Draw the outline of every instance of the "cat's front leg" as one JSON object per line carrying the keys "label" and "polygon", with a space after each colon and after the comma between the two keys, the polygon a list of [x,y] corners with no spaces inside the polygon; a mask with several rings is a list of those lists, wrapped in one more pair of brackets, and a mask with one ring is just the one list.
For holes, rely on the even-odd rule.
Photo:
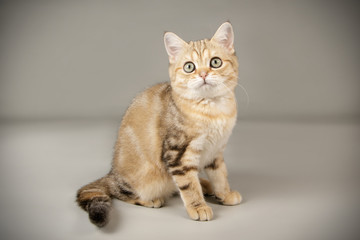
{"label": "cat's front leg", "polygon": [[178,188],[188,214],[190,218],[194,220],[207,221],[211,220],[213,216],[213,210],[206,204],[199,179],[198,174],[199,169],[198,168],[200,153],[200,151],[192,146],[192,144],[188,144],[180,146],[172,146],[164,143],[165,149],[162,156],[167,166],[167,168]]}
{"label": "cat's front leg", "polygon": [[207,205],[204,199],[201,186],[199,180],[198,175],[198,171],[197,167],[193,166],[183,166],[183,167],[173,171],[171,173],[179,189],[180,194],[186,208],[188,215],[194,220],[207,221],[212,219],[213,215],[212,209]]}
{"label": "cat's front leg", "polygon": [[232,191],[230,188],[227,177],[227,171],[225,163],[222,154],[219,154],[209,165],[205,166],[205,171],[211,182],[214,192],[215,196],[222,204],[227,205],[236,205],[240,203],[242,199],[241,194],[237,191]]}

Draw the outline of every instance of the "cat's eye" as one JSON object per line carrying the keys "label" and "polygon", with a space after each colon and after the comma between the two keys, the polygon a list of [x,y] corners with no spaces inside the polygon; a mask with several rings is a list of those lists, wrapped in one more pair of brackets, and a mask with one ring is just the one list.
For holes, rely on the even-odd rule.
{"label": "cat's eye", "polygon": [[183,69],[186,73],[190,73],[194,71],[195,70],[195,66],[193,62],[186,62],[183,67]]}
{"label": "cat's eye", "polygon": [[214,68],[218,68],[222,66],[222,61],[219,57],[215,57],[211,59],[210,63],[210,67]]}

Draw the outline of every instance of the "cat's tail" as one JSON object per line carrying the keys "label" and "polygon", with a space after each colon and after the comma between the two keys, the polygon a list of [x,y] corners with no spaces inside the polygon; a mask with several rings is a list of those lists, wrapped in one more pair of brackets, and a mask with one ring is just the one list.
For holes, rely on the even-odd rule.
{"label": "cat's tail", "polygon": [[110,175],[106,175],[106,176],[95,181],[89,184],[84,186],[78,190],[76,200],[80,207],[87,212],[88,212],[90,221],[94,224],[99,227],[103,227],[108,223],[109,219],[109,213],[112,205],[111,200],[113,196],[113,186],[116,186],[116,180]]}

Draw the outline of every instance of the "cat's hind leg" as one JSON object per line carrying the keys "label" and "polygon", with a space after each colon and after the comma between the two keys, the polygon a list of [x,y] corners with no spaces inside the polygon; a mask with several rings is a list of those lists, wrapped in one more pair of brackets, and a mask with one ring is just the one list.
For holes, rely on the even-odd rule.
{"label": "cat's hind leg", "polygon": [[[127,203],[150,208],[159,208],[165,205],[165,197],[163,197],[163,195],[153,193],[156,191],[151,187],[155,184],[142,184],[131,182],[133,183],[129,184],[130,180],[131,179],[126,179],[128,180],[126,185],[121,187],[120,185],[120,193],[117,197],[116,195],[115,197]],[[128,194],[126,195],[127,191],[133,194]],[[124,195],[125,193],[126,197],[124,199]],[[123,181],[125,180],[120,180]],[[127,188],[124,187],[129,187]]]}

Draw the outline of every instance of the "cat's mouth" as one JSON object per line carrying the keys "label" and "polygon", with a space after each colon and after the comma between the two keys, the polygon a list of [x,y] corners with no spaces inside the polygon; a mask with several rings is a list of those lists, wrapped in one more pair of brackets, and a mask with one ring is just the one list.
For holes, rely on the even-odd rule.
{"label": "cat's mouth", "polygon": [[202,83],[201,84],[198,88],[200,90],[205,90],[205,91],[210,89],[214,86],[213,85],[205,81]]}
{"label": "cat's mouth", "polygon": [[204,80],[203,80],[201,85],[199,86],[202,87],[211,87],[214,85],[208,81],[206,79]]}
{"label": "cat's mouth", "polygon": [[216,87],[216,83],[215,83],[209,79],[205,78],[207,79],[197,79],[193,81],[188,82],[187,87],[190,89],[192,89],[203,93],[211,91]]}

